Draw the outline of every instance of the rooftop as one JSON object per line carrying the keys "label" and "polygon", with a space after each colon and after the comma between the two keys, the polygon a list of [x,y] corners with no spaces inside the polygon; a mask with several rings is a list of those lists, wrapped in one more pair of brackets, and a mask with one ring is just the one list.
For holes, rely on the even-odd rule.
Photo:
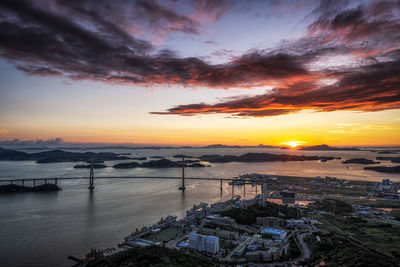
{"label": "rooftop", "polygon": [[265,234],[280,235],[281,235],[282,231],[283,232],[285,231],[281,229],[271,228],[265,228],[261,230],[261,233]]}

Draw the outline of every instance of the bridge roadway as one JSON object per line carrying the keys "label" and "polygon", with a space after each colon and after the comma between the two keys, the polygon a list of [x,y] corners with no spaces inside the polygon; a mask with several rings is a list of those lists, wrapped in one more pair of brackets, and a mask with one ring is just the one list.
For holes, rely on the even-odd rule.
{"label": "bridge roadway", "polygon": [[[220,181],[220,190],[222,195],[223,188],[222,183],[228,181],[233,181],[238,178],[231,178],[209,177],[196,177],[174,176],[113,176],[100,176],[95,178],[96,180],[99,179],[169,179],[182,180],[182,186],[178,189],[185,191],[184,180],[193,180],[216,181]],[[49,181],[54,181],[54,185],[58,185],[58,180],[90,180],[90,177],[49,177],[45,178],[34,178],[12,179],[0,179],[0,184],[8,182],[8,183],[12,184],[20,182],[24,187],[26,182],[32,182],[34,187],[36,186],[36,182],[43,181],[45,184]],[[244,185],[243,191],[245,195],[245,184],[258,184],[267,183],[267,181],[263,181],[259,179],[254,179],[248,178],[246,179],[240,179],[245,183],[237,185]],[[92,181],[89,187],[90,191],[94,189],[94,185]],[[232,188],[232,196],[234,193],[234,188],[235,184],[231,184]]]}
{"label": "bridge roadway", "polygon": [[[183,178],[180,176],[126,176],[98,176],[94,178],[96,179],[94,180],[102,179],[177,179],[181,180]],[[90,177],[47,177],[45,178],[34,178],[12,179],[0,179],[0,182],[18,182],[27,181],[25,182],[31,181],[56,180],[54,179],[61,180],[77,180],[90,179]],[[225,181],[229,181],[236,180],[236,178],[228,178],[208,177],[184,177],[185,180],[206,180]],[[256,182],[256,180],[248,179],[243,179],[243,181],[252,182]]]}

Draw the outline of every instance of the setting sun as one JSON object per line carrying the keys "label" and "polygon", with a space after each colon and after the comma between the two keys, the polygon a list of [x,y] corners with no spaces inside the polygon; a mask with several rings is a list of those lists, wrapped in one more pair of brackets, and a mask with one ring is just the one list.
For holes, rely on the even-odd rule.
{"label": "setting sun", "polygon": [[292,148],[294,148],[306,142],[300,141],[290,141],[288,142],[283,143],[283,144],[288,146]]}

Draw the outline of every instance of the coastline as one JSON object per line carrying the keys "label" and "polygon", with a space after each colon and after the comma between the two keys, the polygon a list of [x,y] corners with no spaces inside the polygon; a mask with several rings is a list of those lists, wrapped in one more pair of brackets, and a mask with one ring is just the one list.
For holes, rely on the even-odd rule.
{"label": "coastline", "polygon": [[[124,242],[117,245],[121,250],[113,250],[108,256],[112,255],[121,251],[136,247],[161,246],[165,246],[171,249],[180,249],[181,243],[187,242],[189,236],[186,231],[188,225],[193,225],[194,220],[218,218],[223,218],[218,216],[228,210],[240,207],[250,207],[254,205],[261,205],[262,198],[261,195],[257,195],[253,198],[249,199],[243,199],[239,196],[234,196],[226,201],[209,204],[203,202],[193,206],[194,207],[186,211],[186,216],[178,220],[176,216],[169,215],[164,218],[162,217],[157,223],[147,227],[145,226],[133,232],[124,238]],[[290,207],[295,207],[300,208],[316,202],[323,202],[327,199],[337,199],[338,202],[345,201],[354,205],[369,205],[378,208],[380,205],[371,205],[372,202],[378,203],[377,199],[372,199],[372,195],[361,202],[352,195],[341,195],[309,194],[308,203],[299,205],[302,195],[298,196],[296,192],[296,197],[292,199],[288,199],[284,197],[279,198],[284,202],[277,204],[281,205],[286,203]],[[178,228],[182,226],[184,230],[179,234],[181,235],[177,240],[171,237],[163,241],[161,239],[157,242],[148,237],[152,236],[167,228]],[[354,181],[329,177],[323,178],[319,177],[308,178],[308,182],[316,182],[328,183],[337,182],[351,185]],[[381,202],[382,207],[400,207],[400,200],[396,201]],[[279,176],[281,177],[274,177],[273,181],[285,182],[279,179],[289,181],[300,177]],[[361,186],[367,186],[376,185],[376,183],[369,181],[355,183]],[[266,198],[268,202],[275,203],[274,199],[274,195],[269,194]],[[260,174],[247,174],[242,177],[258,175]],[[291,187],[287,183],[285,187]],[[376,189],[372,188],[369,191]],[[397,205],[391,206],[395,203]],[[239,185],[238,187],[244,187]]]}

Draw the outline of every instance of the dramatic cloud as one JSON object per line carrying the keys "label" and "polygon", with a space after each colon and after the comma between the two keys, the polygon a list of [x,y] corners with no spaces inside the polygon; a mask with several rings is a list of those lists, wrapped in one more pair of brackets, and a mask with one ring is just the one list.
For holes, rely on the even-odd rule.
{"label": "dramatic cloud", "polygon": [[[313,18],[306,35],[298,40],[282,42],[277,48],[268,50],[254,49],[223,64],[213,64],[196,57],[180,58],[171,50],[158,50],[157,41],[174,32],[194,35],[201,33],[203,23],[211,23],[226,15],[233,2],[227,1],[200,1],[184,2],[195,11],[182,12],[175,1],[158,2],[154,1],[83,1],[49,0],[45,6],[41,1],[26,0],[16,1],[5,0],[0,2],[0,55],[16,65],[18,69],[32,75],[68,77],[72,79],[88,79],[113,83],[147,86],[158,84],[229,89],[233,87],[245,88],[265,86],[273,86],[274,90],[259,96],[231,99],[215,104],[198,103],[178,106],[157,114],[191,115],[209,113],[219,113],[237,116],[271,116],[291,113],[306,109],[322,111],[345,110],[378,110],[399,108],[400,18],[400,3],[395,1],[373,2],[358,6],[350,5],[352,1],[324,1],[309,17]],[[350,62],[339,60],[342,56],[350,57]]]}
{"label": "dramatic cloud", "polygon": [[[252,116],[257,117],[272,116],[293,113],[302,110],[327,111],[343,110],[364,111],[374,111],[400,108],[400,3],[391,1],[372,2],[368,5],[345,9],[347,1],[322,1],[320,7],[312,13],[318,17],[309,27],[308,35],[296,42],[282,45],[279,51],[285,51],[288,65],[294,67],[280,78],[281,85],[277,85],[273,90],[262,95],[227,100],[216,104],[196,104],[180,105],[163,112],[152,112],[156,114],[193,115],[200,114],[228,114],[232,116]],[[275,75],[269,76],[264,76],[267,68],[259,73],[249,68],[251,85],[255,85],[255,79],[259,78],[258,82],[263,81],[259,74],[263,74],[264,81],[279,78]],[[353,58],[352,62],[343,61],[344,56]],[[265,61],[262,55],[258,55],[261,61]],[[282,66],[287,64],[278,63]]]}
{"label": "dramatic cloud", "polygon": [[[21,71],[34,75],[61,75],[75,79],[90,79],[116,83],[140,84],[146,86],[154,84],[176,84],[188,86],[199,86],[223,88],[228,88],[232,86],[243,87],[256,86],[280,82],[299,76],[309,76],[308,72],[303,65],[309,55],[301,57],[288,55],[278,51],[268,53],[261,51],[252,52],[242,56],[228,63],[219,65],[212,65],[198,58],[179,58],[171,51],[165,50],[155,53],[152,45],[129,34],[123,29],[127,23],[113,24],[110,17],[100,15],[107,9],[114,14],[117,20],[121,20],[117,11],[105,4],[94,7],[88,7],[86,2],[80,6],[76,1],[68,2],[54,2],[48,9],[28,1],[1,1],[0,6],[3,12],[0,21],[0,45],[1,55],[15,63]],[[188,18],[184,18],[164,8],[153,6],[148,6],[154,2],[135,2],[143,13],[148,20],[157,25],[160,20],[168,20],[172,26],[179,21],[186,25]],[[222,5],[215,6],[210,4],[206,4],[198,10],[211,10],[213,14]]]}
{"label": "dramatic cloud", "polygon": [[378,55],[387,51],[400,48],[400,21],[400,1],[375,1],[366,6],[359,6],[355,8],[347,9],[337,13],[330,11],[329,13],[325,10],[319,18],[309,26],[309,31],[310,35],[319,35],[322,42],[329,42],[333,41],[345,45],[365,51],[365,56]]}
{"label": "dramatic cloud", "polygon": [[195,0],[193,1],[195,8],[195,12],[193,16],[194,19],[203,23],[207,23],[214,22],[220,19],[229,9],[231,4],[233,4],[231,0],[229,4],[227,0],[217,0],[219,1],[211,0],[203,0],[201,1]]}
{"label": "dramatic cloud", "polygon": [[219,113],[224,114],[230,114],[234,116],[247,116],[260,117],[287,114],[309,109],[320,111],[351,110],[358,111],[375,111],[389,109],[400,108],[400,50],[397,50],[397,60],[385,63],[378,63],[361,68],[353,73],[354,70],[344,75],[342,79],[337,83],[327,86],[319,86],[314,83],[305,83],[301,82],[294,84],[287,88],[275,88],[272,92],[257,96],[234,99],[212,105],[206,104],[197,104],[181,105],[170,109],[166,112],[154,112],[154,114],[170,114],[187,115]]}

